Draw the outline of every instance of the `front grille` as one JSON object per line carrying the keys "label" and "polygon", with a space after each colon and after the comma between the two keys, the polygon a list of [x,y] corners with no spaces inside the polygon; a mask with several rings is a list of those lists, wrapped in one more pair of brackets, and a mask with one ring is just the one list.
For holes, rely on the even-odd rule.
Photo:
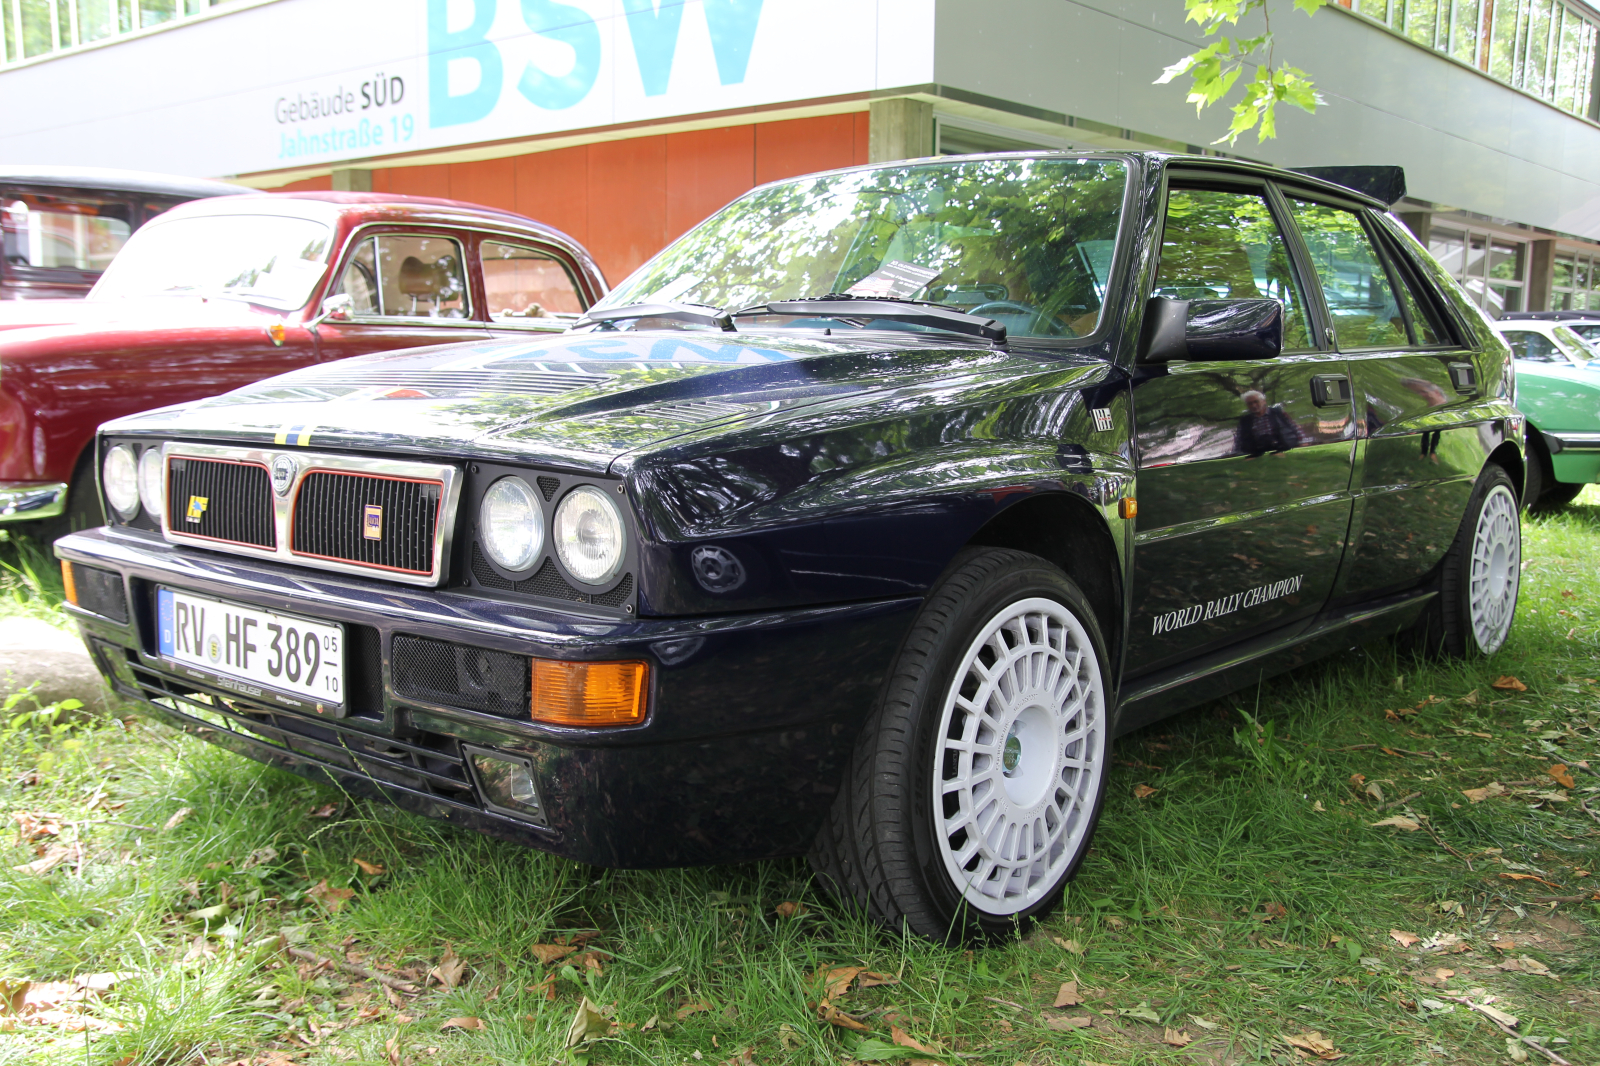
{"label": "front grille", "polygon": [[277,544],[268,471],[263,465],[228,460],[175,457],[169,459],[168,504],[168,526],[173,534],[275,550]]}
{"label": "front grille", "polygon": [[123,624],[128,621],[128,610],[126,594],[121,575],[114,572],[73,563],[72,572],[76,593],[76,604],[82,609]]}
{"label": "front grille", "polygon": [[295,554],[418,575],[433,573],[435,532],[439,518],[442,483],[434,481],[319,470],[307,473],[296,496],[293,514],[291,550]]}
{"label": "front grille", "polygon": [[531,661],[525,656],[407,635],[395,635],[391,647],[394,687],[398,694],[436,704],[467,708],[507,717],[525,718],[530,712]]}

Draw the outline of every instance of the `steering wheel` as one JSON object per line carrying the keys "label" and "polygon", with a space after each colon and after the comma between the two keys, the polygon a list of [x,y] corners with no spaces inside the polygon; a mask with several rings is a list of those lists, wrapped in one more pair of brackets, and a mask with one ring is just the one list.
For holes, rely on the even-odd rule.
{"label": "steering wheel", "polygon": [[1037,335],[1041,324],[1045,326],[1044,335],[1060,336],[1065,328],[1062,323],[1053,319],[1044,319],[1039,309],[1031,305],[1009,300],[992,300],[970,309],[965,313],[981,316],[998,313],[1023,314],[1031,316],[1027,332]]}

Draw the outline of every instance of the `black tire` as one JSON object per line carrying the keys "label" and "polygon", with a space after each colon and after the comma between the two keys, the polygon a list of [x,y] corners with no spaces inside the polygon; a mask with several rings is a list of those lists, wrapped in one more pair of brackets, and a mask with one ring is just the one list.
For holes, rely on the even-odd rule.
{"label": "black tire", "polygon": [[1547,487],[1540,502],[1540,510],[1545,511],[1552,511],[1557,510],[1571,503],[1588,485],[1584,483],[1572,483],[1551,481]]}
{"label": "black tire", "polygon": [[1526,428],[1526,468],[1522,498],[1522,508],[1532,511],[1538,509],[1548,489],[1555,484],[1551,462],[1540,432],[1530,424]]}
{"label": "black tire", "polygon": [[70,533],[105,525],[106,521],[99,493],[94,463],[95,450],[92,444],[79,456],[69,487],[67,503],[64,512],[55,518],[19,524],[16,529],[46,549],[57,539]]}
{"label": "black tire", "polygon": [[[830,891],[886,927],[946,943],[996,939],[1021,932],[1054,907],[1087,852],[1103,801],[1111,725],[1105,678],[1106,650],[1091,606],[1065,573],[1037,556],[1006,549],[974,548],[961,552],[923,604],[858,742],[845,780],[811,853],[811,862]],[[980,686],[973,679],[1005,653],[1009,665],[1023,662],[1022,647],[1034,676],[1041,666],[1057,667],[1068,687]],[[990,812],[986,835],[1002,820],[1007,827],[999,849],[958,823],[977,823]],[[974,715],[955,700],[979,700],[994,717]],[[996,879],[985,874],[1002,869],[1002,860],[1015,875]],[[1017,678],[1009,666],[984,676]],[[1008,618],[1015,625],[989,631]],[[1075,757],[1082,767],[1062,765]]]}
{"label": "black tire", "polygon": [[1436,595],[1402,641],[1417,653],[1461,658],[1492,655],[1501,648],[1510,630],[1520,584],[1520,517],[1512,480],[1502,467],[1492,464],[1485,467],[1473,489],[1455,539],[1440,566],[1436,579]]}

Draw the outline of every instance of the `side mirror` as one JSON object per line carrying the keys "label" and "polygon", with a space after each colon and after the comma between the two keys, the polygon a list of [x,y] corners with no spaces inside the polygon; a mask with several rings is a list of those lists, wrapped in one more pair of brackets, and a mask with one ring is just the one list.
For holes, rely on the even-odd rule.
{"label": "side mirror", "polygon": [[1153,296],[1147,304],[1139,363],[1163,363],[1180,360],[1205,361],[1269,359],[1280,356],[1283,345],[1283,307],[1279,301],[1267,299],[1214,299],[1189,301]]}
{"label": "side mirror", "polygon": [[314,329],[327,320],[341,321],[348,321],[350,317],[350,309],[353,305],[353,297],[347,293],[338,293],[325,298],[321,305],[319,314],[308,324],[308,328]]}

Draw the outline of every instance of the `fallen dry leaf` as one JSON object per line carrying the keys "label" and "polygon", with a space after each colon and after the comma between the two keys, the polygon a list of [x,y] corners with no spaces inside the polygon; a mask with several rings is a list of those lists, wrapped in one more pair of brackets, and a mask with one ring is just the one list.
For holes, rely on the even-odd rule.
{"label": "fallen dry leaf", "polygon": [[1061,948],[1074,954],[1081,955],[1085,954],[1085,948],[1083,944],[1075,939],[1067,939],[1051,936],[1051,941]]}
{"label": "fallen dry leaf", "polygon": [[1054,1007],[1059,1008],[1081,1005],[1084,1001],[1078,990],[1077,980],[1063,983],[1060,987],[1053,1003]]}
{"label": "fallen dry leaf", "polygon": [[1551,766],[1547,772],[1549,776],[1566,789],[1572,789],[1576,787],[1576,782],[1565,764],[1556,764]]}
{"label": "fallen dry leaf", "polygon": [[702,1000],[691,1002],[680,1007],[675,1013],[676,1019],[680,1021],[693,1014],[713,1010],[713,1005],[708,1002]]}
{"label": "fallen dry leaf", "polygon": [[1286,917],[1288,913],[1287,909],[1283,904],[1275,902],[1269,902],[1264,905],[1264,921],[1271,921],[1278,918]]}
{"label": "fallen dry leaf", "polygon": [[1378,782],[1368,782],[1363,789],[1364,794],[1368,795],[1381,804],[1385,801],[1385,794],[1381,786]]}
{"label": "fallen dry leaf", "polygon": [[1523,692],[1527,691],[1527,686],[1514,676],[1508,675],[1503,675],[1491,683],[1491,688],[1502,691],[1508,691]]}
{"label": "fallen dry leaf", "polygon": [[809,912],[809,908],[805,904],[793,901],[785,901],[779,903],[775,908],[775,912],[779,918],[791,918],[801,916]]}
{"label": "fallen dry leaf", "polygon": [[1407,831],[1416,831],[1421,828],[1420,823],[1410,818],[1398,814],[1369,824],[1376,827],[1388,826]]}
{"label": "fallen dry leaf", "polygon": [[440,1027],[441,1030],[452,1029],[477,1030],[484,1030],[486,1026],[482,1019],[475,1017],[452,1017],[443,1022]]}
{"label": "fallen dry leaf", "polygon": [[1208,1020],[1203,1017],[1190,1014],[1189,1019],[1197,1025],[1206,1030],[1213,1031],[1219,1028],[1219,1023],[1215,1023]]}
{"label": "fallen dry leaf", "polygon": [[466,967],[466,961],[455,954],[451,945],[447,943],[441,960],[428,974],[429,978],[437,981],[447,989],[454,989],[460,984]]}
{"label": "fallen dry leaf", "polygon": [[352,860],[364,874],[371,875],[380,875],[386,872],[385,868],[380,864],[369,862],[359,858],[353,858]]}
{"label": "fallen dry leaf", "polygon": [[1509,938],[1503,939],[1491,942],[1490,946],[1495,949],[1503,953],[1511,951],[1515,949],[1515,942]]}
{"label": "fallen dry leaf", "polygon": [[878,986],[899,984],[898,978],[883,973],[864,971],[858,975],[856,986],[857,990]]}
{"label": "fallen dry leaf", "polygon": [[1140,799],[1144,799],[1157,793],[1160,790],[1142,783],[1135,786],[1133,793],[1136,798]]}
{"label": "fallen dry leaf", "polygon": [[1317,1031],[1312,1031],[1284,1037],[1285,1043],[1312,1053],[1320,1059],[1329,1061],[1344,1057],[1327,1038]]}
{"label": "fallen dry leaf", "polygon": [[610,1023],[591,1000],[586,995],[581,1001],[568,1032],[565,1046],[571,1048],[603,1036],[609,1031]]}
{"label": "fallen dry leaf", "polygon": [[337,809],[335,804],[330,803],[315,807],[308,811],[308,817],[320,819],[324,819],[331,818],[335,813]]}
{"label": "fallen dry leaf", "polygon": [[721,1063],[720,1066],[754,1066],[754,1047],[747,1047]]}
{"label": "fallen dry leaf", "polygon": [[43,877],[62,864],[76,861],[82,857],[82,845],[76,842],[70,845],[56,844],[48,845],[41,856],[33,861],[13,867],[16,872]]}
{"label": "fallen dry leaf", "polygon": [[611,957],[608,953],[597,949],[589,949],[573,956],[568,960],[571,965],[584,971],[600,975],[604,974],[603,962]]}
{"label": "fallen dry leaf", "polygon": [[1462,794],[1468,798],[1471,803],[1479,803],[1491,798],[1506,795],[1509,791],[1496,780],[1481,788],[1462,790]]}
{"label": "fallen dry leaf", "polygon": [[824,989],[823,994],[824,1000],[830,1000],[845,994],[858,975],[864,971],[864,967],[834,967],[826,970],[823,976]]}
{"label": "fallen dry leaf", "polygon": [[552,962],[576,952],[577,948],[571,945],[537,943],[530,946],[530,950],[541,963],[547,965]]}
{"label": "fallen dry leaf", "polygon": [[1543,878],[1533,874],[1508,872],[1503,872],[1498,875],[1503,879],[1518,881],[1531,880],[1547,886],[1553,888],[1559,889],[1563,886],[1549,881]]}
{"label": "fallen dry leaf", "polygon": [[59,836],[61,827],[59,821],[36,815],[31,811],[22,810],[13,814],[13,819],[18,825],[18,845],[33,843],[46,836]]}
{"label": "fallen dry leaf", "polygon": [[903,1030],[891,1023],[891,1037],[894,1045],[907,1048],[917,1052],[930,1055],[937,1054],[935,1050],[920,1043],[910,1036]]}
{"label": "fallen dry leaf", "polygon": [[547,975],[543,980],[533,985],[527,986],[526,991],[536,994],[543,994],[547,1001],[554,1001],[556,997],[556,991],[555,987],[556,975],[552,973]]}
{"label": "fallen dry leaf", "polygon": [[322,903],[330,913],[337,913],[354,895],[354,889],[333,887],[324,878],[315,886],[308,890],[307,894]]}
{"label": "fallen dry leaf", "polygon": [[1499,963],[1497,968],[1501,970],[1527,973],[1532,975],[1549,977],[1559,980],[1557,976],[1553,974],[1545,964],[1527,955],[1523,955],[1515,959],[1506,959]]}
{"label": "fallen dry leaf", "polygon": [[828,1003],[819,1004],[818,1011],[819,1020],[834,1026],[860,1032],[867,1032],[871,1030],[869,1026]]}
{"label": "fallen dry leaf", "polygon": [[1410,932],[1394,929],[1390,929],[1389,936],[1403,947],[1409,947],[1419,942],[1422,938],[1417,934]]}
{"label": "fallen dry leaf", "polygon": [[1068,1031],[1090,1027],[1093,1020],[1090,1015],[1052,1015],[1045,1018],[1045,1027],[1059,1031]]}
{"label": "fallen dry leaf", "polygon": [[401,1057],[398,1037],[389,1037],[385,1043],[385,1048],[386,1056],[390,1066],[401,1066]]}
{"label": "fallen dry leaf", "polygon": [[163,827],[163,831],[169,831],[180,825],[193,813],[192,808],[188,807],[181,807],[167,820]]}
{"label": "fallen dry leaf", "polygon": [[1183,1047],[1192,1042],[1192,1038],[1185,1032],[1165,1027],[1162,1043],[1176,1047]]}

